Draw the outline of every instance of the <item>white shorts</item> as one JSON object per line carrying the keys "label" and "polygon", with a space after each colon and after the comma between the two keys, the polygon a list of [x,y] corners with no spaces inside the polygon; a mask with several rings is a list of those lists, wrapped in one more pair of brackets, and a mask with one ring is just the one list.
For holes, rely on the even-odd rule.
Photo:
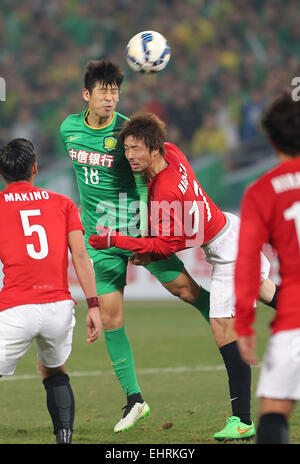
{"label": "white shorts", "polygon": [[278,332],[270,337],[264,357],[257,387],[256,396],[277,399],[283,399],[300,400],[300,328],[288,330]]}
{"label": "white shorts", "polygon": [[71,299],[62,301],[43,304],[33,304],[16,306],[0,312],[0,375],[12,375],[20,358],[25,355],[35,338],[39,361],[45,366],[51,368],[59,367],[65,363],[69,356],[72,348],[72,343],[73,329],[75,325],[74,308],[74,303]]}
{"label": "white shorts", "polygon": [[[237,257],[240,221],[239,217],[230,213],[225,213],[227,219],[227,223],[217,237],[210,242],[202,246],[205,253],[207,262],[212,263],[212,269],[210,289],[210,311],[209,316],[213,318],[229,318],[235,315],[235,300],[234,281],[235,265]],[[268,276],[270,271],[270,264],[266,257],[261,252],[261,281],[265,280]]]}

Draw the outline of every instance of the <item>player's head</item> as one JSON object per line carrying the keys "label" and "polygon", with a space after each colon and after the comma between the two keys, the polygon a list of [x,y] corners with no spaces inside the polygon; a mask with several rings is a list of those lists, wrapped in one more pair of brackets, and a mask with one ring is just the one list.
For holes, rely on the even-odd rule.
{"label": "player's head", "polygon": [[133,171],[138,172],[144,171],[160,160],[163,156],[165,152],[164,143],[166,142],[167,134],[165,123],[154,114],[150,113],[140,113],[142,114],[133,115],[124,125],[119,135],[120,138],[124,144],[125,150],[125,155],[129,162]]}
{"label": "player's head", "polygon": [[277,154],[292,157],[300,156],[300,102],[294,101],[291,93],[289,90],[285,90],[276,98],[270,104],[262,116],[262,125],[268,136],[271,143]]}
{"label": "player's head", "polygon": [[84,100],[88,102],[90,111],[97,116],[103,118],[111,116],[116,107],[119,97],[120,89],[124,76],[119,66],[109,61],[102,60],[100,61],[90,61],[87,66],[86,72],[84,78],[84,83],[83,96]]}
{"label": "player's head", "polygon": [[0,150],[0,171],[6,183],[9,183],[21,181],[32,181],[34,176],[37,172],[36,157],[33,145],[30,141],[18,137],[10,142]]}

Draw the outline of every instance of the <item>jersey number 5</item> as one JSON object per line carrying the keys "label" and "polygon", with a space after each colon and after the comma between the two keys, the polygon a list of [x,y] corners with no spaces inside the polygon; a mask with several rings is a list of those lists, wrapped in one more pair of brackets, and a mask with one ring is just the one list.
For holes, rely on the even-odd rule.
{"label": "jersey number 5", "polygon": [[27,244],[26,247],[28,254],[31,258],[39,260],[45,258],[48,254],[48,245],[46,232],[43,226],[37,224],[33,225],[29,225],[29,216],[40,216],[42,212],[38,209],[34,210],[21,210],[20,213],[23,228],[25,237],[30,237],[35,231],[38,235],[40,244],[40,251],[36,251],[33,244]]}

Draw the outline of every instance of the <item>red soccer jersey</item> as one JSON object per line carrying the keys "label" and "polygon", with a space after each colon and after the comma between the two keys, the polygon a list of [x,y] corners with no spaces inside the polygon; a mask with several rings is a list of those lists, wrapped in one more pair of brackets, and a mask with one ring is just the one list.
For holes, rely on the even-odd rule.
{"label": "red soccer jersey", "polygon": [[2,289],[0,293],[0,311],[18,305],[53,302],[71,298],[68,286],[67,276],[68,260],[68,232],[75,230],[83,230],[77,208],[73,201],[64,196],[32,186],[28,181],[14,183],[0,193],[0,259],[3,264],[4,280]]}
{"label": "red soccer jersey", "polygon": [[199,183],[186,157],[174,144],[166,143],[164,157],[169,165],[156,175],[148,185],[148,208],[150,231],[150,238],[136,238],[117,235],[115,246],[140,252],[147,252],[161,257],[170,255],[181,250],[206,243],[213,239],[224,226],[226,222],[225,216],[209,197]]}
{"label": "red soccer jersey", "polygon": [[300,190],[300,158],[282,163],[270,171],[249,187],[242,200],[240,239],[239,237],[239,250],[236,268],[235,280],[236,296],[236,330],[240,336],[248,335],[253,332],[251,326],[254,322],[255,314],[253,303],[258,296],[260,284],[260,258],[259,253],[264,243],[270,243],[273,247],[277,254],[279,262],[280,284],[275,317],[271,324],[272,333],[284,330],[300,327]]}

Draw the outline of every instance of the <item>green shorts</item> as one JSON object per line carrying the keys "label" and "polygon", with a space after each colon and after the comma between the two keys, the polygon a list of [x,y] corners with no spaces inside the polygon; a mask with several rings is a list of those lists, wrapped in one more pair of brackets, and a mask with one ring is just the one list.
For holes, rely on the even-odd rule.
{"label": "green shorts", "polygon": [[[132,251],[124,250],[115,248],[111,248],[108,250],[95,250],[87,243],[87,249],[94,268],[98,295],[110,293],[120,289],[126,285],[126,281],[128,260],[132,253]],[[174,254],[168,259],[152,262],[146,268],[150,272],[162,283],[170,282],[176,278],[181,273],[184,266],[184,263]]]}

